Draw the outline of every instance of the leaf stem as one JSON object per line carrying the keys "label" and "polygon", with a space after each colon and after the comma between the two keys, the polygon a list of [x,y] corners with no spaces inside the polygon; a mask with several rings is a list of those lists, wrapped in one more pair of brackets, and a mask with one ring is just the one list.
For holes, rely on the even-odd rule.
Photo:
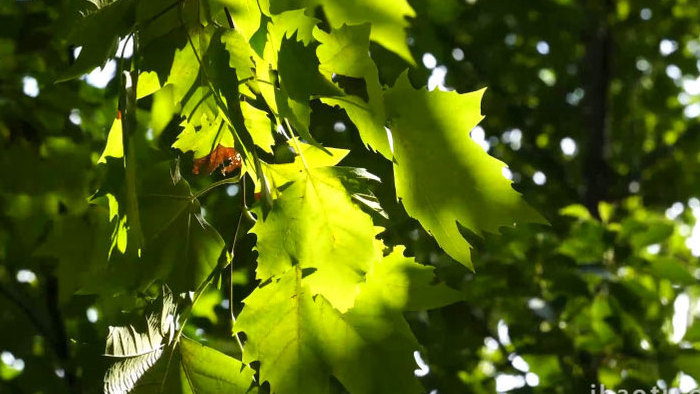
{"label": "leaf stem", "polygon": [[289,130],[290,135],[294,145],[297,150],[307,172],[308,174],[309,170],[309,167],[306,161],[300,146],[298,143],[298,139],[296,138],[294,134],[291,126],[287,118],[284,118],[284,121],[287,126]]}
{"label": "leaf stem", "polygon": [[209,185],[200,191],[191,196],[191,200],[197,199],[203,195],[207,193],[217,187],[226,184],[238,183],[241,179],[241,175],[235,176],[237,177],[226,178],[213,183]]}

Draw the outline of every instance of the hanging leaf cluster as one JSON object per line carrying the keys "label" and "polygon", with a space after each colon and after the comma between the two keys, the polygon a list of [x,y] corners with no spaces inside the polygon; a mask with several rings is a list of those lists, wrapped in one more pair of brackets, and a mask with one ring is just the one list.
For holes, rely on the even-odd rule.
{"label": "hanging leaf cluster", "polygon": [[[414,12],[406,0],[117,0],[94,4],[76,26],[68,41],[82,49],[75,63],[63,73],[63,79],[76,78],[118,55],[120,100],[99,164],[105,175],[92,200],[107,206],[112,235],[105,250],[110,264],[95,270],[93,277],[108,278],[121,291],[135,294],[162,283],[161,295],[145,309],[143,321],[110,330],[105,355],[113,361],[105,376],[105,393],[150,392],[234,393],[264,389],[276,393],[328,393],[339,385],[351,393],[419,393],[423,389],[414,375],[413,352],[421,348],[402,313],[442,307],[463,299],[462,293],[434,281],[433,268],[407,257],[404,246],[388,246],[379,236],[385,213],[371,189],[376,182],[393,182],[398,200],[450,257],[472,270],[470,244],[462,235],[464,231],[481,236],[518,223],[543,222],[502,175],[503,163],[493,158],[469,138],[469,131],[482,120],[480,105],[484,90],[463,94],[414,88],[405,72],[387,86],[371,54],[376,46],[393,53],[409,67],[415,64],[407,43],[406,29]],[[194,305],[176,301],[184,297],[194,302],[237,261],[218,231],[204,218],[202,197],[217,186],[238,183],[244,191],[246,180],[254,187],[255,203],[242,205],[243,215],[256,222],[248,230],[255,239],[257,287],[242,301],[243,307],[232,326],[232,341],[241,345],[240,360],[186,338],[181,332]],[[344,111],[367,148],[393,165],[393,178],[379,179],[367,169],[344,166],[349,150],[324,146],[313,136],[312,108],[320,105]],[[187,173],[224,177],[199,191],[192,191]],[[113,292],[117,289],[95,289],[87,279],[75,285],[81,292]],[[127,59],[116,51],[119,40],[133,44],[133,55]],[[156,149],[146,136],[161,141],[175,129],[170,145]],[[293,154],[281,161],[277,153],[285,149]]]}

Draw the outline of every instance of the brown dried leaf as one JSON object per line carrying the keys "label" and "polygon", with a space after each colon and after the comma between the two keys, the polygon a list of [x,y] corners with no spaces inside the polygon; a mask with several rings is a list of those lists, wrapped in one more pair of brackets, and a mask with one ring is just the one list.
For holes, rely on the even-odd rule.
{"label": "brown dried leaf", "polygon": [[196,175],[205,170],[207,174],[211,174],[218,168],[221,166],[221,172],[224,176],[242,167],[242,159],[239,153],[232,147],[226,147],[219,144],[210,154],[204,157],[194,160],[192,173]]}

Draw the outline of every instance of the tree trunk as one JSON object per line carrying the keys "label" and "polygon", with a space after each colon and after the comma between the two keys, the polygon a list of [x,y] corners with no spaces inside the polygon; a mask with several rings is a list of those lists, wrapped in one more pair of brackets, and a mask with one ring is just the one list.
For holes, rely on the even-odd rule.
{"label": "tree trunk", "polygon": [[608,146],[607,142],[608,134],[608,97],[611,78],[611,55],[612,39],[608,21],[612,5],[610,0],[587,0],[586,5],[586,10],[588,14],[588,27],[585,33],[586,41],[586,52],[584,60],[584,73],[586,92],[584,100],[584,111],[588,133],[587,141],[583,141],[585,149],[583,167],[583,173],[585,189],[584,196],[584,203],[594,217],[598,217],[598,203],[606,199],[608,192],[610,171],[606,162]]}

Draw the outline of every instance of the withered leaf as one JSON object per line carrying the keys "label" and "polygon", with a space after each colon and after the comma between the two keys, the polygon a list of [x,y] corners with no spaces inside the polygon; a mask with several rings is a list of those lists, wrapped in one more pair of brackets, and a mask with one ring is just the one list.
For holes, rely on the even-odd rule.
{"label": "withered leaf", "polygon": [[224,176],[242,167],[242,159],[240,154],[233,147],[225,147],[220,144],[208,155],[194,160],[192,173],[196,175],[205,170],[208,175],[212,173],[221,166],[221,172]]}

